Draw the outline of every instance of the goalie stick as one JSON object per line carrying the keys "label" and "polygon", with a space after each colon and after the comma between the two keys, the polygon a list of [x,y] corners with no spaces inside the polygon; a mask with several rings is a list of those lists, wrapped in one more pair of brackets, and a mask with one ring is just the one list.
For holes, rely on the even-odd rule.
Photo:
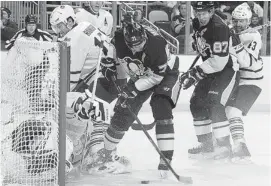
{"label": "goalie stick", "polygon": [[[123,103],[121,104],[125,104],[126,107],[140,126],[141,126],[142,130],[152,145],[163,160],[168,168],[173,174],[178,181],[187,184],[192,184],[193,182],[192,177],[182,176],[178,175],[167,160],[163,153],[160,150],[153,140],[149,134],[145,129],[143,125],[137,116],[132,110],[129,104],[127,103]],[[112,77],[112,81],[117,90],[119,94],[122,94],[122,90],[121,89],[116,83],[116,78],[114,77]]]}
{"label": "goalie stick", "polygon": [[[155,125],[156,124],[154,120],[154,122],[150,124],[143,124],[144,129],[147,130],[151,130]],[[141,126],[137,123],[133,123],[131,126],[132,129],[135,130],[142,130],[142,126]],[[193,62],[190,66],[188,70],[187,71],[193,68],[199,59],[201,55],[197,55]],[[181,83],[180,86],[182,86]],[[180,94],[180,93],[181,92],[177,93]]]}

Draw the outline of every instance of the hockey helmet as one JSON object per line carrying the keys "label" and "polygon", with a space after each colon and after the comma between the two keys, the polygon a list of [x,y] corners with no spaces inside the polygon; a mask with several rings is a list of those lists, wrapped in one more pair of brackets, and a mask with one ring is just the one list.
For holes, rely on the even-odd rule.
{"label": "hockey helmet", "polygon": [[37,17],[34,15],[30,15],[32,14],[28,15],[25,17],[25,22],[26,26],[28,24],[37,24]]}
{"label": "hockey helmet", "polygon": [[124,37],[126,44],[131,48],[138,46],[144,42],[147,38],[144,28],[140,25],[136,24],[137,25],[130,25],[130,24],[126,26],[125,25],[123,29]]}
{"label": "hockey helmet", "polygon": [[197,11],[201,11],[208,10],[214,7],[214,2],[212,1],[197,1],[192,4],[194,10]]}
{"label": "hockey helmet", "polygon": [[75,14],[75,13],[72,7],[68,5],[62,5],[57,7],[56,7],[51,14],[50,19],[50,23],[52,27],[53,30],[55,31],[54,29],[58,24],[62,22],[63,23],[66,25],[67,25],[69,17],[70,18],[72,18],[74,22],[76,17]]}
{"label": "hockey helmet", "polygon": [[244,5],[240,5],[236,7],[232,13],[232,18],[235,19],[246,19],[250,20],[252,16],[252,13],[249,6],[247,5],[248,6]]}

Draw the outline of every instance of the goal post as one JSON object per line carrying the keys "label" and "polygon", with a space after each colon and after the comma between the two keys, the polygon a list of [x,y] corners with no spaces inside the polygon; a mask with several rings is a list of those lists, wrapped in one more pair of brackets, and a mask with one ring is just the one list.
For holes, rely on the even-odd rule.
{"label": "goal post", "polygon": [[69,74],[69,51],[65,43],[45,42],[21,39],[15,42],[14,46],[9,52],[5,60],[1,60],[1,121],[0,125],[1,143],[1,185],[5,185],[50,186],[65,186],[66,140],[66,95],[68,88]]}

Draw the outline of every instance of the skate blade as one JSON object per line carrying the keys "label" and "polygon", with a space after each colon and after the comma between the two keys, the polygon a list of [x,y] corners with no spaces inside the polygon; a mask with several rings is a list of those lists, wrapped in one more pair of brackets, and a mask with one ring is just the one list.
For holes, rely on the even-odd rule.
{"label": "skate blade", "polygon": [[231,162],[235,164],[242,165],[248,165],[253,164],[253,163],[250,157],[235,157],[231,159]]}
{"label": "skate blade", "polygon": [[198,154],[188,154],[188,156],[190,159],[197,160],[203,160],[214,159],[211,157],[213,157],[212,153],[202,153]]}
{"label": "skate blade", "polygon": [[230,157],[230,151],[229,149],[225,147],[222,147],[217,149],[213,152],[207,153],[193,154],[189,154],[189,158],[191,159],[200,160],[215,160],[226,159]]}

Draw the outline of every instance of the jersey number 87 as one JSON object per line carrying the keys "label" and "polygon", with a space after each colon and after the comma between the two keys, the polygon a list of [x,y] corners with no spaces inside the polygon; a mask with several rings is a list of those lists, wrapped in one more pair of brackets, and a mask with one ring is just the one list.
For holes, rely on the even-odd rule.
{"label": "jersey number 87", "polygon": [[214,41],[213,48],[213,52],[216,53],[227,53],[228,49],[228,41],[224,41],[220,42],[221,41],[216,41],[215,43]]}

